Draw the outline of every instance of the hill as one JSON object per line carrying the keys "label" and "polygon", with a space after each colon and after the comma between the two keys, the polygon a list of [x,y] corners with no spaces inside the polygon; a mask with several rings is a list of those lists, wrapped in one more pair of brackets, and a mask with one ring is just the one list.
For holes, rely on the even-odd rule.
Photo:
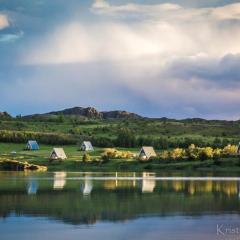
{"label": "hill", "polygon": [[66,116],[76,116],[91,119],[138,119],[142,118],[141,116],[134,113],[132,113],[125,111],[121,111],[117,110],[113,111],[105,111],[101,112],[96,109],[92,107],[82,108],[84,107],[72,107],[74,108],[70,108],[58,111],[53,111],[48,113],[40,114],[29,115],[24,117],[25,118],[39,118],[43,117],[44,118],[53,117],[61,115]]}
{"label": "hill", "polygon": [[226,146],[228,143],[233,144],[238,144],[240,140],[240,121],[214,120],[208,120],[197,118],[180,120],[165,118],[147,118],[125,111],[99,111],[94,108],[73,107],[59,111],[54,111],[43,114],[37,114],[21,117],[7,117],[7,112],[1,115],[6,117],[0,118],[0,142],[19,143],[24,143],[29,139],[35,139],[41,143],[56,145],[76,144],[84,140],[90,140],[95,146],[104,147],[130,147],[153,146],[157,149],[166,149],[180,147],[187,147],[192,143],[201,147],[205,146],[222,147]]}
{"label": "hill", "polygon": [[0,119],[11,118],[11,115],[6,112],[0,112]]}

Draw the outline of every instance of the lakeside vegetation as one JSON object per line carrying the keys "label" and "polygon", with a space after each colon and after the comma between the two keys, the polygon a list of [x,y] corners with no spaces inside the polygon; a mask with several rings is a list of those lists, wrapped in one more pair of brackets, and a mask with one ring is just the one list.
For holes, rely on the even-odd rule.
{"label": "lakeside vegetation", "polygon": [[4,118],[0,119],[0,142],[23,143],[30,139],[35,139],[42,144],[50,144],[71,145],[79,143],[83,140],[90,140],[94,146],[101,147],[140,147],[144,145],[150,145],[157,149],[182,148],[186,148],[191,144],[201,147],[211,146],[212,147],[223,147],[229,144],[233,144],[237,145],[239,141],[240,131],[240,121],[222,121],[218,120],[214,121],[199,119],[192,119],[178,120],[162,118],[163,119],[115,119],[111,120],[91,119],[75,116],[66,116],[60,115],[55,117],[21,118],[23,117],[11,118]]}
{"label": "lakeside vegetation", "polygon": [[[168,151],[167,159],[166,157],[166,151],[157,151],[157,157],[152,158],[147,161],[142,161],[138,160],[139,148],[123,148],[113,149],[95,148],[95,151],[86,153],[79,151],[79,148],[75,145],[69,145],[64,147],[68,159],[61,161],[49,161],[49,157],[53,147],[49,145],[40,145],[40,150],[36,151],[24,151],[25,144],[18,144],[0,143],[0,160],[9,159],[47,167],[48,171],[159,171],[178,170],[191,171],[195,170],[202,171],[226,171],[224,172],[240,171],[240,157],[237,155],[233,155],[231,152],[236,149],[236,146],[226,147],[223,149],[216,151],[221,151],[221,154],[217,156],[215,155],[210,156],[211,152],[217,152],[214,150],[210,150],[210,148],[200,148],[191,146],[185,150],[173,149]],[[196,154],[197,151],[200,157],[193,158],[192,154]],[[10,153],[14,151],[17,153]]]}
{"label": "lakeside vegetation", "polygon": [[[194,119],[178,120],[162,118],[163,119],[115,119],[111,120],[97,119],[92,119],[76,116],[70,116],[58,115],[53,117],[23,118],[19,116],[15,118],[7,117],[0,119],[0,158],[21,161],[26,161],[31,164],[47,166],[49,171],[61,170],[82,171],[86,170],[101,171],[110,171],[123,170],[127,171],[162,170],[199,170],[240,171],[240,161],[238,155],[234,155],[240,139],[240,121],[222,121],[218,120],[214,121],[199,119]],[[151,159],[145,162],[138,161],[137,156],[141,147],[144,146],[153,146],[157,152],[157,157]],[[50,163],[48,159],[52,148],[57,146],[64,147],[68,159],[62,162],[55,161]],[[83,140],[90,140],[94,146],[95,151],[87,154],[78,150]],[[40,144],[41,149],[38,151],[23,151],[26,143],[30,139],[37,140]],[[14,150],[17,154],[11,154]],[[108,147],[108,153],[105,151]]]}

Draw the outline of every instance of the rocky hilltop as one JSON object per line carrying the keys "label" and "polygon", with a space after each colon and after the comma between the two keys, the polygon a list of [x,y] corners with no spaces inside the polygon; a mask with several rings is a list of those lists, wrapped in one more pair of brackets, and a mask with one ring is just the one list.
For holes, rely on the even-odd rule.
{"label": "rocky hilltop", "polygon": [[11,118],[11,115],[6,112],[0,112],[0,118]]}
{"label": "rocky hilltop", "polygon": [[48,113],[42,114],[37,114],[26,116],[24,117],[28,118],[41,117],[55,116],[59,115],[70,116],[75,116],[84,117],[92,119],[129,119],[129,118],[133,119],[133,118],[137,119],[142,118],[141,116],[134,113],[129,112],[125,111],[116,111],[118,110],[112,111],[105,111],[101,112],[96,109],[92,107],[82,108],[84,107],[72,107],[74,108],[70,108],[59,111],[53,111]]}
{"label": "rocky hilltop", "polygon": [[61,114],[66,115],[70,115],[81,116],[89,118],[102,118],[102,116],[101,112],[99,112],[94,108],[90,107],[86,108],[79,107],[76,107],[72,108],[66,109],[59,111],[54,111],[46,114],[54,115],[58,115]]}

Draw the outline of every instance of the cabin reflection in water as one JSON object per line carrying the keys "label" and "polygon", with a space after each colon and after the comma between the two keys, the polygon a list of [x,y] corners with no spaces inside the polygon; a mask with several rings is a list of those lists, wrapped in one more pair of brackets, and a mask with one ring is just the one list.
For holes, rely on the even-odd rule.
{"label": "cabin reflection in water", "polygon": [[82,192],[84,196],[89,196],[91,194],[93,187],[92,181],[91,180],[86,178],[84,181],[84,182],[81,187]]}
{"label": "cabin reflection in water", "polygon": [[[109,175],[109,178],[103,179],[99,181],[94,179],[95,176],[90,173],[86,173],[78,180],[71,179],[70,183],[71,184],[67,185],[67,172],[55,172],[53,175],[53,189],[51,183],[49,186],[51,189],[56,190],[69,189],[67,190],[79,189],[79,183],[80,185],[80,190],[83,196],[91,195],[93,194],[94,184],[97,183],[96,188],[97,192],[100,188],[107,190],[111,190],[111,191],[123,189],[128,190],[132,189],[132,190],[141,192],[142,194],[147,193],[154,193],[159,194],[167,192],[184,193],[184,195],[197,195],[205,193],[221,193],[227,196],[231,196],[235,195],[240,200],[240,181],[236,180],[216,180],[208,179],[199,181],[192,179],[187,180],[185,179],[178,179],[160,180],[157,178],[155,173],[151,173],[145,172],[140,174],[132,173],[114,173],[113,175]],[[36,194],[42,191],[48,185],[42,185],[43,181],[38,181],[36,178],[31,177],[27,178],[25,190],[28,195]]]}
{"label": "cabin reflection in water", "polygon": [[[208,178],[204,179],[182,178],[158,178],[158,175],[153,173],[108,173],[104,175],[97,173],[74,173],[56,172],[52,173],[21,175],[24,173],[19,173],[15,176],[5,174],[0,180],[0,216],[9,216],[13,213],[25,215],[40,216],[45,216],[51,219],[61,220],[64,222],[74,224],[93,224],[99,221],[122,221],[134,219],[140,216],[201,216],[204,214],[214,215],[235,213],[239,215],[240,209],[240,183],[239,179],[214,179]],[[60,189],[58,192],[54,189]]]}
{"label": "cabin reflection in water", "polygon": [[54,174],[54,178],[53,189],[55,190],[59,190],[63,189],[66,183],[66,174],[67,176],[66,172],[55,172]]}
{"label": "cabin reflection in water", "polygon": [[240,200],[240,181],[238,181],[238,197]]}
{"label": "cabin reflection in water", "polygon": [[[117,172],[115,173],[114,174],[114,180],[112,179],[108,180],[104,180],[103,184],[103,188],[107,190],[113,190],[119,188],[124,188],[128,189],[131,188],[135,188],[137,184],[136,184],[137,182],[136,177],[136,173],[129,173],[121,174]],[[125,179],[119,179],[123,177],[129,177],[133,178],[133,180]]]}
{"label": "cabin reflection in water", "polygon": [[29,195],[35,195],[37,193],[38,187],[38,182],[34,179],[30,178],[28,182],[27,189],[28,196]]}
{"label": "cabin reflection in water", "polygon": [[144,172],[142,176],[142,193],[152,193],[154,190],[156,185],[155,174],[153,173],[146,173]]}

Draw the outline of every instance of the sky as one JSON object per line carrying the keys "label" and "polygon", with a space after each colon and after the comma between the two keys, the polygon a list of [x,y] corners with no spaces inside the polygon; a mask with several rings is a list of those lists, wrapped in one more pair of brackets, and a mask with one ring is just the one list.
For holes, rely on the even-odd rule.
{"label": "sky", "polygon": [[151,0],[147,1],[141,0],[50,0],[0,0],[0,111],[8,111],[11,115],[41,113],[77,106],[86,107],[90,106],[95,107],[99,110],[126,110],[150,117],[193,118],[197,117],[209,119],[240,119],[240,1],[228,0]]}

